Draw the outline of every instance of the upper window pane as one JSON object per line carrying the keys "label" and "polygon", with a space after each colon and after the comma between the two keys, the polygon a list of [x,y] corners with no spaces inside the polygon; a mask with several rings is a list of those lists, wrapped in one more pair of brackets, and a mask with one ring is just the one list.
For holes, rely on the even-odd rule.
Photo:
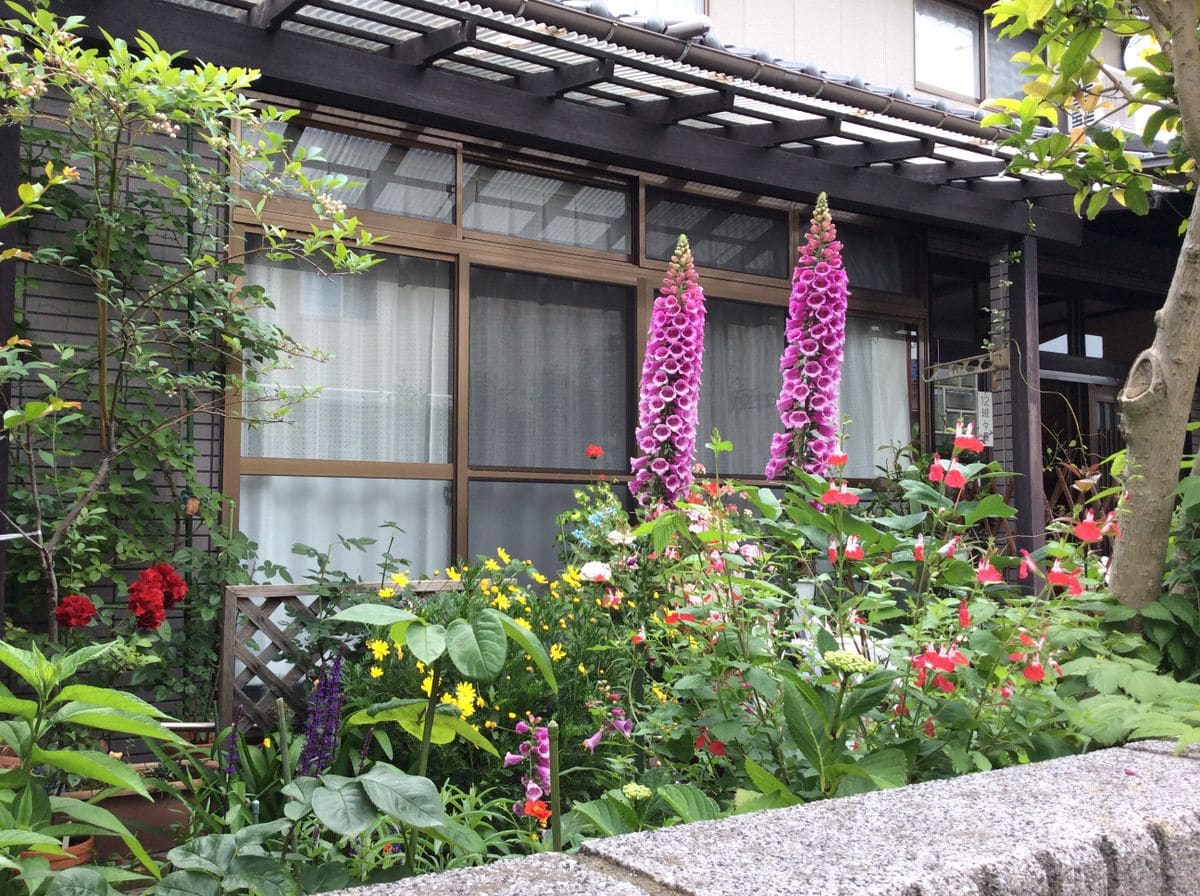
{"label": "upper window pane", "polygon": [[851,287],[898,294],[911,294],[915,292],[915,283],[913,259],[916,253],[909,241],[894,233],[845,225],[838,225],[838,236],[844,247],[843,260]]}
{"label": "upper window pane", "polygon": [[246,266],[246,280],[264,286],[276,307],[262,311],[266,322],[280,326],[290,337],[333,356],[325,362],[299,358],[292,367],[268,372],[266,384],[246,396],[249,401],[267,401],[275,388],[319,387],[320,393],[293,406],[285,422],[244,431],[243,453],[250,456],[341,460],[448,463],[451,425],[450,355],[452,266],[445,261],[381,254],[383,261],[364,274],[329,276],[303,263],[267,261],[256,255]]}
{"label": "upper window pane", "polygon": [[991,29],[987,30],[987,76],[988,82],[987,93],[989,97],[1024,98],[1023,85],[1028,79],[1020,74],[1028,63],[1012,61],[1012,57],[1019,52],[1031,52],[1037,44],[1039,36],[1036,32],[1025,32],[1014,37],[1000,37],[998,30]]}
{"label": "upper window pane", "polygon": [[289,144],[318,156],[303,164],[302,169],[309,178],[338,173],[348,178],[347,185],[329,191],[330,195],[350,207],[450,223],[454,222],[455,157],[452,152],[398,145],[364,136],[290,123],[273,126],[275,131],[282,131]]}
{"label": "upper window pane", "polygon": [[651,259],[670,260],[680,234],[688,236],[695,262],[699,266],[774,277],[786,277],[789,271],[790,255],[787,216],[678,195],[648,191],[646,202],[646,254]]}
{"label": "upper window pane", "polygon": [[919,85],[949,92],[976,99],[980,98],[980,13],[937,0],[917,0],[915,24],[915,76]]}
{"label": "upper window pane", "polygon": [[607,0],[606,6],[613,15],[622,16],[626,15],[646,17],[656,17],[668,20],[703,14],[705,13],[705,0]]}
{"label": "upper window pane", "polygon": [[879,468],[894,467],[894,446],[907,446],[913,439],[912,427],[916,420],[916,335],[910,326],[886,321],[848,317],[846,323],[845,361],[842,370],[839,410],[844,422],[844,446],[850,458],[844,472],[847,476],[867,478],[879,475]]}
{"label": "upper window pane", "polygon": [[[781,384],[779,361],[785,340],[786,308],[717,300],[709,298],[707,302],[704,362],[697,443],[703,446],[715,425],[724,439],[733,442],[733,453],[721,457],[719,473],[741,476],[762,476],[769,456],[772,435],[780,426],[776,404]],[[713,455],[699,446],[696,458],[712,471]]]}
{"label": "upper window pane", "polygon": [[630,248],[631,217],[629,196],[625,190],[590,185],[518,171],[467,163],[464,167],[464,224],[466,228],[533,240],[539,240],[608,252],[627,254]]}
{"label": "upper window pane", "polygon": [[622,470],[629,455],[631,312],[634,292],[629,288],[508,271],[473,267],[471,271],[469,452],[471,465],[506,468],[587,469],[586,445],[599,444],[605,451],[604,468]]}

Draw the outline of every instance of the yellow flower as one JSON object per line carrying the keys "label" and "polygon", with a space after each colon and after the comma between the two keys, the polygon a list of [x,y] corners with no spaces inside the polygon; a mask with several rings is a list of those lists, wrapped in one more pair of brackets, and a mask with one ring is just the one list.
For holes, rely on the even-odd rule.
{"label": "yellow flower", "polygon": [[582,587],[582,580],[577,569],[569,565],[562,575],[562,581],[572,588],[577,590]]}
{"label": "yellow flower", "polygon": [[475,712],[477,704],[479,700],[476,690],[472,684],[468,682],[462,682],[457,685],[455,691],[455,701],[461,713],[464,718],[470,717]]}
{"label": "yellow flower", "polygon": [[499,594],[490,602],[493,606],[502,611],[506,611],[510,608],[511,604],[508,598],[501,594]]}
{"label": "yellow flower", "polygon": [[421,684],[421,691],[427,696],[431,695],[433,678],[432,673],[431,673],[425,677]]}
{"label": "yellow flower", "polygon": [[580,663],[577,668],[578,672],[583,675],[587,675],[588,671],[584,664]]}
{"label": "yellow flower", "polygon": [[501,571],[501,566],[496,560],[489,558],[483,563],[486,570],[493,572],[497,572]]}
{"label": "yellow flower", "polygon": [[390,587],[386,587],[379,589],[378,596],[383,599],[389,599],[395,596],[395,590]]}
{"label": "yellow flower", "polygon": [[391,650],[390,646],[386,641],[375,639],[366,641],[366,649],[373,655],[375,662],[380,662],[388,656]]}
{"label": "yellow flower", "polygon": [[538,584],[542,585],[546,585],[549,581],[546,576],[535,570],[531,574],[532,579]]}
{"label": "yellow flower", "polygon": [[454,581],[461,580],[461,574],[454,566],[446,568],[446,575],[449,580]]}
{"label": "yellow flower", "polygon": [[391,575],[391,582],[401,588],[406,587],[410,582],[408,575],[401,573],[395,573]]}
{"label": "yellow flower", "polygon": [[419,659],[415,663],[415,667],[418,674],[423,674],[426,669],[425,665]]}
{"label": "yellow flower", "polygon": [[518,718],[515,712],[510,712],[508,714],[508,718],[511,720]]}
{"label": "yellow flower", "polygon": [[512,559],[510,555],[501,547],[496,548],[496,554],[500,561],[506,564],[510,563]]}
{"label": "yellow flower", "polygon": [[666,703],[668,700],[668,695],[663,689],[656,685],[653,685],[651,690],[660,703]]}
{"label": "yellow flower", "polygon": [[561,645],[556,643],[551,645],[549,649],[550,658],[555,661],[560,661],[567,655],[567,651]]}
{"label": "yellow flower", "polygon": [[382,677],[383,673],[383,669],[380,666],[374,665],[370,667],[369,673],[371,677],[376,679]]}
{"label": "yellow flower", "polygon": [[517,617],[513,620],[516,624],[527,630],[531,630],[531,625],[528,620],[522,617]]}
{"label": "yellow flower", "polygon": [[477,708],[485,708],[487,704],[483,697],[480,696],[475,699],[475,704]]}
{"label": "yellow flower", "polygon": [[496,722],[492,720],[486,720],[484,723],[484,728],[490,730],[495,730],[498,726]]}
{"label": "yellow flower", "polygon": [[264,737],[262,744],[263,748],[270,748],[272,744],[270,737]]}
{"label": "yellow flower", "polygon": [[395,652],[397,659],[402,660],[404,657],[404,653],[403,648],[401,644],[397,642],[394,645]]}

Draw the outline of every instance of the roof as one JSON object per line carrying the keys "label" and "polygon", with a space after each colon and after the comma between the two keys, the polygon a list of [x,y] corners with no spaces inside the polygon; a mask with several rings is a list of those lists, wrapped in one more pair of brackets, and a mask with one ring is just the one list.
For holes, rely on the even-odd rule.
{"label": "roof", "polygon": [[293,0],[54,0],[56,11],[81,14],[119,36],[147,25],[164,47],[177,37],[198,59],[261,66],[268,85],[303,88],[309,96],[383,113],[386,107],[419,122],[506,140],[526,138],[554,150],[665,173],[693,172],[698,179],[788,199],[809,199],[822,189],[846,208],[1021,233],[1036,227],[1039,236],[1076,241],[1080,224],[1056,208],[1039,207],[1044,198],[1073,192],[1056,177],[1004,174],[1008,151],[996,145],[1001,132],[980,126],[977,110],[961,109],[770,59],[767,53],[720,48],[702,19],[651,29],[659,24],[592,14],[604,4],[540,0]]}

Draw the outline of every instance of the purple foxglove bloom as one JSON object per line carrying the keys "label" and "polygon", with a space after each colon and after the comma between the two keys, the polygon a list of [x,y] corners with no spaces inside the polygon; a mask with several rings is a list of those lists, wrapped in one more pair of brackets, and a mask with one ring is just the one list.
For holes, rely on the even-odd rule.
{"label": "purple foxglove bloom", "polygon": [[506,752],[503,761],[503,767],[512,767],[520,764],[524,761],[525,757],[518,753]]}
{"label": "purple foxglove bloom", "polygon": [[523,720],[518,720],[514,727],[515,732],[522,735],[530,733],[531,729],[527,722]]}
{"label": "purple foxglove bloom", "polygon": [[593,735],[583,741],[583,745],[589,752],[594,754],[600,743],[604,733],[604,729],[602,728]]}
{"label": "purple foxglove bloom", "polygon": [[686,236],[681,235],[653,309],[641,379],[638,434],[639,456],[630,460],[634,477],[629,488],[643,508],[652,508],[662,503],[669,505],[685,497],[691,486],[698,414],[706,307]]}
{"label": "purple foxglove bloom", "polygon": [[841,248],[829,211],[826,196],[822,193],[818,198],[805,244],[801,248],[793,279],[786,332],[789,345],[781,357],[780,368],[783,381],[778,405],[783,432],[774,434],[766,475],[769,479],[780,479],[793,466],[819,476],[825,473],[830,456],[836,448],[839,423],[838,394],[843,356],[847,300],[849,295],[847,275],[842,264]]}
{"label": "purple foxglove bloom", "polygon": [[536,783],[531,781],[526,784],[525,793],[526,800],[535,801],[541,798],[543,794],[543,789]]}

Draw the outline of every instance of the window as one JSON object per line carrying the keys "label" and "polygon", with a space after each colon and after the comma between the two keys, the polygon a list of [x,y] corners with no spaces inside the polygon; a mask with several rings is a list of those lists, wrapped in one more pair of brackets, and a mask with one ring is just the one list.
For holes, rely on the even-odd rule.
{"label": "window", "polygon": [[786,308],[743,303],[708,298],[696,459],[711,469],[713,457],[703,446],[716,426],[724,439],[733,443],[733,453],[722,456],[720,473],[738,476],[762,476],[769,455],[772,435],[780,425],[776,404],[781,382],[779,360],[785,341]]}
{"label": "window", "polygon": [[851,288],[912,296],[916,291],[916,271],[914,261],[917,256],[917,247],[914,240],[889,232],[868,228],[838,224],[838,236],[844,247],[843,259]]}
{"label": "window", "polygon": [[[575,507],[574,493],[583,484],[511,482],[477,480],[471,482],[468,492],[470,509],[469,520],[468,555],[491,554],[499,547],[504,547],[512,556],[532,562],[535,568],[548,574],[558,569],[556,540],[558,515]],[[629,494],[623,483],[615,486],[618,494]]]}
{"label": "window", "polygon": [[540,240],[608,252],[628,253],[630,248],[631,216],[629,196],[626,191],[471,163],[464,164],[464,226],[471,229],[534,240]]}
{"label": "window", "polygon": [[668,20],[679,19],[706,13],[706,0],[608,0],[606,7],[615,15],[622,16],[626,15],[646,17],[655,17]]}
{"label": "window", "polygon": [[680,233],[687,235],[697,266],[774,277],[787,277],[791,263],[787,216],[781,213],[774,213],[675,194],[647,191],[646,204],[646,255],[651,259],[670,260]]}
{"label": "window", "polygon": [[843,366],[839,403],[840,415],[846,420],[844,446],[850,458],[845,471],[847,476],[867,478],[879,475],[878,467],[891,466],[893,458],[892,446],[905,446],[913,439],[913,425],[917,421],[916,332],[908,325],[880,320],[848,317],[846,326],[845,362]]}
{"label": "window", "polygon": [[1002,37],[999,31],[989,28],[980,10],[945,0],[915,0],[915,80],[918,88],[976,101],[989,97],[1022,97],[1025,79],[1021,73],[1026,63],[1011,61],[1015,53],[1032,51],[1039,37],[1031,31],[1013,38]]}
{"label": "window", "polygon": [[473,266],[471,276],[469,455],[472,467],[552,469],[588,469],[584,451],[588,443],[600,444],[613,471],[623,471],[630,448],[630,418],[632,407],[632,290],[626,287]]}

